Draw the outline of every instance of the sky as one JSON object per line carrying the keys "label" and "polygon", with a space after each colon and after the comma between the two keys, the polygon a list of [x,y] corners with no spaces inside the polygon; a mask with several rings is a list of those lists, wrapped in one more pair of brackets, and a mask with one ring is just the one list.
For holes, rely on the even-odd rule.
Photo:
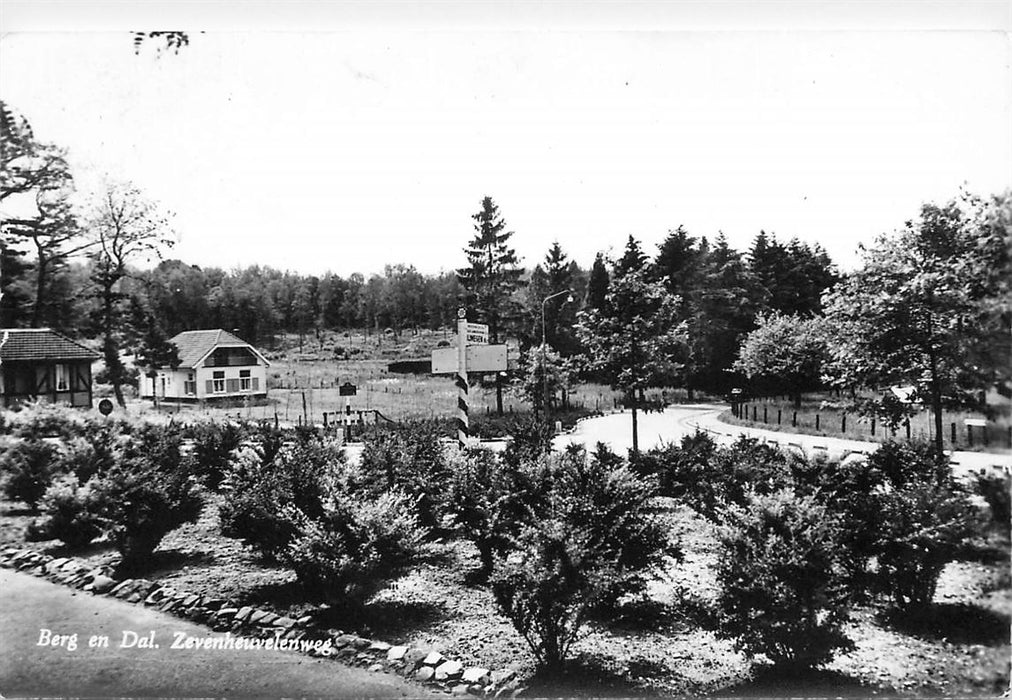
{"label": "sky", "polygon": [[[946,31],[919,30],[917,23],[798,25],[782,19],[764,22],[619,21],[623,15],[588,24],[553,18],[506,24],[414,21],[401,12],[396,23],[371,18],[313,26],[268,18],[253,26],[221,24],[190,35],[190,44],[177,54],[146,47],[137,56],[126,31],[12,31],[0,36],[0,98],[28,118],[38,138],[67,147],[83,199],[104,177],[131,182],[172,215],[178,243],[169,256],[203,266],[235,267],[259,264],[311,274],[379,273],[385,264],[409,263],[427,274],[460,267],[482,197],[495,199],[526,267],[541,261],[553,240],[585,268],[599,251],[619,252],[630,234],[652,253],[670,230],[682,225],[693,235],[714,238],[720,231],[741,251],[760,230],[821,245],[844,270],[858,264],[857,246],[902,226],[925,202],[950,200],[962,185],[982,195],[1012,187],[1012,57],[1008,32],[958,24]],[[485,6],[492,18],[506,4]]]}

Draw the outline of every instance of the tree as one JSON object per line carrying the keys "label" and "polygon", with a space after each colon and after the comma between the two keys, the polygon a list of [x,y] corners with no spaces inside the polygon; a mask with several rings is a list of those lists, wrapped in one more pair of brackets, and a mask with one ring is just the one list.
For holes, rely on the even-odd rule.
{"label": "tree", "polygon": [[107,371],[117,401],[121,407],[126,407],[121,387],[125,379],[125,369],[120,356],[121,339],[124,332],[122,306],[125,297],[120,288],[122,280],[128,276],[130,263],[153,255],[160,256],[161,249],[172,245],[167,221],[152,202],[144,197],[140,191],[128,184],[107,183],[91,212],[89,226],[96,243],[91,253],[93,265],[92,280],[95,285],[99,307],[97,313],[97,326],[102,336],[102,348]]}
{"label": "tree", "polygon": [[585,305],[592,309],[599,310],[603,308],[606,302],[606,298],[610,279],[609,275],[603,254],[599,252],[596,256],[589,275]]}
{"label": "tree", "polygon": [[760,314],[757,320],[757,328],[746,336],[739,351],[739,358],[733,367],[751,380],[760,382],[761,389],[787,393],[792,396],[796,407],[800,407],[802,392],[817,387],[821,379],[823,363],[827,353],[822,318],[803,318],[775,313]]}
{"label": "tree", "polygon": [[677,322],[676,313],[678,299],[668,294],[661,283],[648,281],[644,270],[630,269],[613,276],[603,309],[586,309],[578,315],[577,332],[586,349],[586,365],[607,379],[613,387],[624,392],[632,407],[633,452],[638,454],[637,409],[637,392],[671,377],[677,367],[674,356],[685,339],[684,325]]}
{"label": "tree", "polygon": [[559,294],[545,305],[545,319],[546,338],[541,339],[557,350],[564,358],[573,355],[578,347],[573,329],[577,309],[562,292],[573,292],[575,280],[572,265],[556,240],[545,256],[545,270],[547,285],[547,294],[539,300],[539,304],[547,296]]}
{"label": "tree", "polygon": [[543,409],[550,408],[555,405],[557,396],[565,397],[572,388],[574,374],[572,364],[544,343],[539,347],[532,347],[524,354],[521,364],[522,373],[518,387],[520,395],[532,404],[535,413],[541,413]]}
{"label": "tree", "polygon": [[[26,119],[0,101],[0,145],[2,149],[2,166],[0,170],[0,201],[4,212],[0,225],[5,243],[3,247],[7,293],[13,293],[30,312],[23,317],[31,327],[36,327],[56,316],[52,311],[64,302],[53,283],[70,258],[82,252],[92,245],[80,228],[69,201],[73,188],[73,180],[67,163],[65,149],[37,140]],[[35,254],[34,266],[21,261],[25,251],[18,250],[18,244],[29,247]],[[13,284],[15,278],[20,278],[20,284]]]}
{"label": "tree", "polygon": [[165,368],[175,369],[181,363],[177,348],[169,339],[158,319],[140,298],[132,297],[130,301],[130,314],[129,332],[135,342],[137,365],[147,369],[147,375],[152,381],[152,400],[157,407],[158,401],[157,387],[155,383],[158,370]]}
{"label": "tree", "polygon": [[972,196],[940,206],[924,204],[919,220],[910,222],[894,236],[881,236],[870,248],[863,250],[863,266],[826,294],[825,309],[828,326],[836,331],[831,346],[832,361],[829,373],[837,384],[883,390],[896,383],[915,386],[914,400],[925,402],[933,414],[935,450],[943,452],[942,409],[948,407],[980,406],[982,389],[1009,374],[1007,346],[1010,326],[1008,230],[993,213],[993,207],[1009,206],[1007,198],[987,206]]}
{"label": "tree", "polygon": [[[470,265],[457,271],[460,283],[464,290],[466,305],[474,307],[483,321],[489,325],[490,343],[498,343],[505,326],[518,315],[518,305],[512,296],[520,288],[522,271],[515,252],[508,243],[514,232],[506,230],[506,224],[492,198],[487,196],[481,202],[481,210],[471,217],[475,222],[475,236],[464,250]],[[501,375],[496,374],[497,414],[503,415]]]}

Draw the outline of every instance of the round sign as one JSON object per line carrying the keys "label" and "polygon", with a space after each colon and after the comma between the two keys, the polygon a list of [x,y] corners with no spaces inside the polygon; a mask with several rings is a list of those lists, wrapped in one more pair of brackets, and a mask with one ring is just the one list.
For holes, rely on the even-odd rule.
{"label": "round sign", "polygon": [[466,317],[466,309],[462,307],[458,308],[457,317],[460,319],[465,319]]}
{"label": "round sign", "polygon": [[112,402],[108,399],[103,399],[99,402],[98,407],[99,411],[104,415],[108,416],[112,412],[114,407]]}

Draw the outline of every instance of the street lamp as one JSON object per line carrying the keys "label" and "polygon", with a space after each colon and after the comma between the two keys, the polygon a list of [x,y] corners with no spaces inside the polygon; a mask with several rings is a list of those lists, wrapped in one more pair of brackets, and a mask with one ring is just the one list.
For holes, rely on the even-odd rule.
{"label": "street lamp", "polygon": [[547,344],[546,333],[546,302],[552,299],[564,295],[568,295],[565,303],[574,301],[571,290],[567,289],[550,295],[544,298],[541,305],[542,335],[542,367],[543,389],[543,407],[546,419],[548,415],[547,406],[548,395],[547,386],[546,355],[546,348]]}

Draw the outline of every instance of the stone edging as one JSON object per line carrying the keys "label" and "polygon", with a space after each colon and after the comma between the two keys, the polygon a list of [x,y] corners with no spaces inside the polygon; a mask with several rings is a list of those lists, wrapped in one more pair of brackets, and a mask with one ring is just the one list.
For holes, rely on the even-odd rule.
{"label": "stone edging", "polygon": [[310,616],[294,619],[248,606],[238,606],[226,600],[186,593],[147,579],[114,580],[110,566],[90,567],[72,558],[57,558],[28,549],[8,547],[0,552],[0,567],[18,570],[98,595],[105,595],[156,609],[209,626],[216,632],[241,631],[272,634],[293,644],[300,640],[317,641],[321,643],[301,652],[315,657],[339,659],[350,665],[364,667],[373,672],[393,672],[453,695],[472,695],[491,698],[516,697],[525,689],[512,669],[493,671],[478,667],[465,667],[460,662],[446,658],[438,651],[385,643],[316,627]]}

